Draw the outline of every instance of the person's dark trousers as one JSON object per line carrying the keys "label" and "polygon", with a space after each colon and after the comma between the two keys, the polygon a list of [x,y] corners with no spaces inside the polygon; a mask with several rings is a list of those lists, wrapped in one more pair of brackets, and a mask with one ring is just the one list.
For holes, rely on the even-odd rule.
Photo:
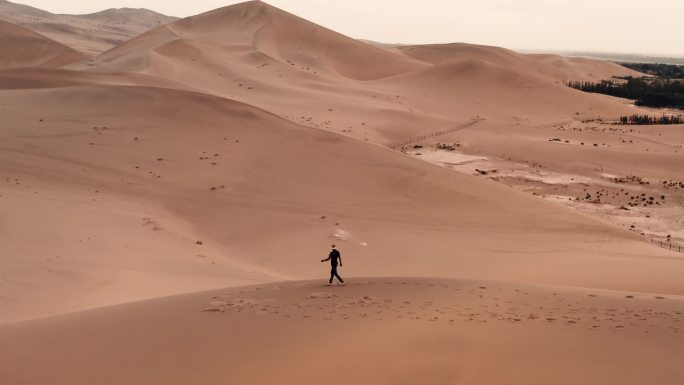
{"label": "person's dark trousers", "polygon": [[344,283],[343,279],[341,278],[337,272],[337,266],[335,265],[333,265],[331,269],[331,274],[329,282],[331,285],[333,281],[334,276],[335,277],[342,283]]}

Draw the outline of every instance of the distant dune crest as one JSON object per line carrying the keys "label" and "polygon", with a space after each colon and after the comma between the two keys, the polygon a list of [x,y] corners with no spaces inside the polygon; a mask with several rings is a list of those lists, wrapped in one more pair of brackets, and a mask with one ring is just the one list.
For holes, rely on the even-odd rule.
{"label": "distant dune crest", "polygon": [[0,49],[2,53],[0,56],[0,70],[7,69],[33,67],[43,67],[56,68],[85,59],[86,55],[27,29],[4,22],[0,20]]}
{"label": "distant dune crest", "polygon": [[119,44],[148,30],[178,19],[145,9],[124,8],[120,9],[110,9],[88,15],[65,15],[55,14],[32,7],[3,0],[0,4],[0,19],[30,29],[86,54],[96,55],[110,49]]}

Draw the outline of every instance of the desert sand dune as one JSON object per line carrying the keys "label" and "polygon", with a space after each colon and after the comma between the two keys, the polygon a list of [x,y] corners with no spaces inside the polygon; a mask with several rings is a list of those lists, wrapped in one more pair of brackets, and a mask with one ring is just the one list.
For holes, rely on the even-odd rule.
{"label": "desert sand dune", "polygon": [[[252,1],[219,9],[172,23],[164,28],[174,33],[174,40],[198,40],[217,49],[234,46],[249,47],[261,54],[252,56],[270,58],[296,66],[303,66],[328,73],[337,74],[349,79],[369,80],[409,71],[421,67],[420,63],[405,58],[347,37],[312,23],[259,1]],[[134,45],[138,52],[143,51],[148,54],[157,49],[162,49],[166,41],[160,44],[154,36],[158,33],[153,31],[136,39]],[[106,63],[115,62],[129,51],[129,47],[115,49],[99,58]],[[107,66],[119,69],[129,69],[113,65]],[[182,55],[188,55],[186,50]]]}
{"label": "desert sand dune", "polygon": [[611,62],[601,62],[578,58],[565,58],[558,55],[533,55],[521,54],[504,48],[460,43],[453,44],[406,46],[396,47],[392,49],[416,59],[434,64],[440,64],[448,62],[469,59],[483,60],[523,72],[534,73],[562,82],[570,80],[579,81],[593,81],[609,79],[615,76],[625,77],[630,76],[643,76],[639,73]]}
{"label": "desert sand dune", "polygon": [[24,28],[0,20],[0,49],[3,53],[0,57],[0,70],[16,68],[37,67],[50,67],[57,68],[78,61],[83,60],[85,56],[77,51]]}
{"label": "desert sand dune", "polygon": [[101,85],[122,86],[139,86],[144,85],[159,88],[183,88],[184,86],[171,79],[143,73],[131,73],[124,75],[117,73],[103,73],[76,71],[61,68],[23,68],[0,71],[0,89],[7,90],[49,89],[76,86]]}
{"label": "desert sand dune", "polygon": [[[357,262],[353,275],[403,275],[467,277],[682,294],[679,282],[681,258],[643,243],[619,228],[489,181],[483,181],[420,162],[390,150],[298,125],[240,103],[196,93],[157,88],[113,86],[84,86],[67,88],[10,90],[0,93],[4,121],[2,170],[6,177],[2,201],[19,211],[9,218],[23,218],[21,223],[7,224],[19,231],[5,244],[7,254],[24,256],[7,260],[4,270],[27,272],[21,281],[6,280],[8,296],[4,319],[22,318],[42,312],[79,308],[84,303],[114,303],[158,294],[162,287],[120,292],[111,271],[154,271],[158,255],[148,260],[145,242],[145,218],[167,217],[170,225],[184,228],[175,241],[181,272],[201,263],[200,275],[225,274],[225,284],[231,284],[230,275],[210,265],[198,255],[226,256],[225,267],[242,276],[256,273],[256,280],[274,280],[278,277],[309,278],[320,273],[320,265],[311,263],[331,241],[341,240]],[[75,217],[72,206],[50,208],[51,216],[19,216],[29,202],[58,199],[63,194],[73,195],[76,203],[102,211],[105,219],[117,204],[129,208],[124,219],[78,230],[76,225],[61,226],[50,218]],[[68,292],[56,306],[44,306],[38,301],[52,285],[44,273],[82,271],[83,258],[92,259],[83,279],[86,293]],[[23,241],[37,228],[49,229],[49,238],[26,249]],[[136,218],[135,206],[160,207]],[[134,224],[138,235],[114,236]],[[59,268],[52,268],[53,256],[70,261]],[[110,287],[91,297],[98,281]],[[198,287],[215,285],[213,281],[196,280]],[[429,255],[429,259],[414,259],[415,254]],[[25,282],[31,282],[33,290],[24,289]],[[104,249],[100,242],[115,242]],[[36,263],[44,269],[27,269]],[[133,266],[128,258],[139,258]]]}
{"label": "desert sand dune", "polygon": [[513,118],[533,120],[537,124],[571,120],[575,118],[600,115],[616,119],[621,115],[635,113],[633,108],[612,98],[585,94],[565,87],[565,81],[638,74],[613,64],[559,66],[538,58],[498,48],[461,44],[383,49],[346,37],[260,2],[246,2],[171,23],[142,35],[102,55],[92,62],[73,68],[106,72],[115,71],[138,72],[176,79],[187,90],[199,91],[241,101],[275,113],[295,122],[331,131],[362,140],[386,145],[453,126],[478,116],[508,124]]}
{"label": "desert sand dune", "polygon": [[71,16],[82,19],[95,20],[105,22],[114,23],[144,27],[149,29],[154,28],[171,21],[177,20],[178,18],[166,16],[150,10],[142,8],[111,8],[96,13]]}
{"label": "desert sand dune", "polygon": [[96,55],[108,50],[137,35],[177,19],[144,9],[135,9],[127,8],[106,10],[92,14],[84,15],[61,15],[48,12],[29,6],[0,0],[0,19],[32,30],[88,55]]}
{"label": "desert sand dune", "polygon": [[[681,365],[684,306],[681,297],[654,298],[595,290],[579,290],[475,281],[399,278],[363,278],[344,288],[326,288],[318,282],[292,282],[215,291],[136,303],[0,327],[0,339],[5,347],[0,354],[0,378],[24,384],[84,385],[105,382],[133,384],[249,384],[282,383],[310,384],[331,383],[413,384],[417,383],[446,384],[462,383],[515,384],[545,383],[564,384],[619,384],[677,383],[684,373]],[[30,362],[41,362],[40,370],[31,369]]]}
{"label": "desert sand dune", "polygon": [[[347,133],[355,138],[376,142],[383,142],[396,131],[406,130],[417,125],[409,107],[398,103],[392,89],[384,93],[369,86],[364,80],[380,78],[427,67],[430,65],[346,37],[260,2],[249,2],[228,7],[173,23],[145,34],[97,58],[94,63],[94,71],[137,71],[176,79],[184,84],[186,89],[196,90],[245,102],[278,114],[296,122],[341,133]],[[379,108],[385,111],[392,117],[372,124],[366,118],[375,114]],[[444,118],[437,116],[418,117],[430,125],[447,124]],[[393,130],[386,130],[387,125],[398,126]],[[84,70],[90,66],[79,66]]]}
{"label": "desert sand dune", "polygon": [[[463,44],[381,47],[354,40],[255,0],[156,27],[94,58],[60,62],[38,47],[74,51],[13,25],[5,28],[31,44],[2,44],[15,55],[0,64],[0,341],[0,384],[317,384],[322,383],[429,384],[670,384],[681,379],[684,255],[653,246],[645,236],[684,240],[684,181],[681,176],[684,136],[681,126],[626,127],[609,123],[623,114],[652,113],[625,100],[579,92],[564,85],[565,80],[591,80],[636,74],[613,64],[543,55],[523,55],[504,49]],[[347,287],[322,286],[329,267],[319,262],[333,242],[342,249]],[[139,18],[148,25],[157,16],[137,10],[114,10],[84,17],[88,26]],[[68,35],[93,52],[129,36],[104,27],[91,41]]]}
{"label": "desert sand dune", "polygon": [[[560,121],[571,118],[578,113],[583,116],[589,115],[595,110],[601,111],[604,116],[620,116],[634,111],[632,107],[615,102],[615,100],[595,95],[587,95],[557,83],[545,77],[529,73],[524,69],[511,63],[502,65],[481,59],[462,59],[438,64],[427,69],[393,77],[379,81],[381,87],[394,89],[402,95],[407,95],[411,104],[415,103],[435,114],[457,117],[468,114],[486,117],[489,121],[509,122],[516,116],[532,119],[538,123]],[[424,90],[417,95],[411,90]]]}
{"label": "desert sand dune", "polygon": [[597,81],[607,79],[614,77],[640,77],[644,75],[642,74],[614,63],[605,61],[599,61],[577,57],[563,57],[558,55],[548,54],[532,54],[527,56],[563,70],[562,73],[566,74],[563,80],[576,80]]}

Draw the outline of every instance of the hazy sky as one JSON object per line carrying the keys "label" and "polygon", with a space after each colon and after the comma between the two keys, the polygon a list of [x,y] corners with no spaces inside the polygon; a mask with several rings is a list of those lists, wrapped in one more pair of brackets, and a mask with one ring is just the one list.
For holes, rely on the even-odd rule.
{"label": "hazy sky", "polygon": [[[391,43],[427,43],[464,42],[494,45],[517,49],[535,49],[601,51],[684,56],[684,0],[411,0],[270,0],[270,4],[352,37]],[[174,16],[188,16],[239,2],[231,0],[204,0],[182,1],[154,0],[12,0],[57,13],[89,13],[112,7],[147,8]]]}

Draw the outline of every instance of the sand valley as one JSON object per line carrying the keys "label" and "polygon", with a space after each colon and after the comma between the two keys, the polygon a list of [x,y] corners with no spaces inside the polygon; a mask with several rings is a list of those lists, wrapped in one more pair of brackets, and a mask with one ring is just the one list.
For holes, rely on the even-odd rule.
{"label": "sand valley", "polygon": [[[0,0],[0,124],[0,385],[186,384],[368,384],[677,384],[684,374],[684,226],[684,125],[618,125],[621,115],[677,113],[636,106],[629,100],[575,90],[565,83],[642,75],[615,63],[550,55],[523,54],[502,48],[461,43],[434,45],[381,45],[353,39],[256,0],[181,19],[132,8],[82,16],[56,15]],[[334,242],[343,252],[345,286],[326,286],[329,265],[320,263]]]}

